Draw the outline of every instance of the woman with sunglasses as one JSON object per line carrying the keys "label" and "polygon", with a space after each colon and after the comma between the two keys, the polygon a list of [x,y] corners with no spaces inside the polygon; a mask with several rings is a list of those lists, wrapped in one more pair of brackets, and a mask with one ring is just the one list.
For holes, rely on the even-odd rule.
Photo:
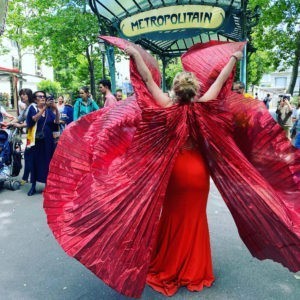
{"label": "woman with sunglasses", "polygon": [[[31,170],[31,176],[30,180],[32,185],[28,193],[28,196],[33,196],[36,192],[36,182],[46,183],[50,162],[55,149],[55,145],[53,135],[53,131],[56,131],[59,120],[59,114],[56,106],[53,100],[46,100],[46,93],[43,91],[36,91],[33,95],[33,99],[37,104],[30,106],[26,121],[28,129],[27,146],[30,150],[32,159]],[[56,110],[56,113],[52,112]]]}

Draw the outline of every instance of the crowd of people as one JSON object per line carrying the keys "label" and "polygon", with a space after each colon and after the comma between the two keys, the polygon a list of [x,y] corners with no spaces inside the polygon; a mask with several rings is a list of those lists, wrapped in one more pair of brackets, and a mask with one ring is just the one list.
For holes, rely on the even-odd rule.
{"label": "crowd of people", "polygon": [[[98,110],[99,106],[93,99],[88,87],[84,86],[79,89],[78,97],[73,106],[68,99],[65,99],[63,95],[59,95],[55,102],[53,96],[48,95],[43,91],[36,91],[34,94],[30,89],[24,88],[19,91],[19,114],[17,118],[7,112],[2,105],[0,108],[0,124],[6,117],[15,128],[26,129],[27,133],[27,143],[24,149],[24,169],[21,181],[22,185],[31,182],[31,187],[28,192],[28,196],[36,194],[36,182],[46,182],[48,172],[49,164],[55,149],[55,146],[60,135],[68,124],[91,112]],[[280,95],[276,111],[276,120],[286,133],[287,138],[291,141],[296,148],[300,148],[300,96],[296,106],[292,106],[288,96]],[[102,79],[99,83],[99,90],[103,96],[104,103],[104,107],[110,106],[126,98],[123,94],[121,89],[117,89],[113,95],[111,89],[111,82],[107,79]],[[245,86],[243,82],[239,81],[233,83],[232,90],[239,94],[243,94],[246,98],[253,97],[249,94],[245,92]],[[269,92],[262,101],[269,110],[272,99]],[[43,135],[43,139],[39,137],[41,131]]]}
{"label": "crowd of people", "polygon": [[[56,147],[57,142],[64,129],[72,122],[87,114],[99,109],[99,105],[93,99],[88,87],[84,86],[79,89],[77,100],[75,100],[74,106],[70,103],[71,101],[60,95],[55,99],[53,95],[47,94],[45,91],[39,90],[33,93],[31,89],[23,88],[19,91],[19,102],[18,100],[19,115],[16,117],[8,113],[3,106],[0,106],[0,122],[2,129],[11,130],[16,127],[20,133],[26,133],[26,143],[23,147],[24,166],[23,173],[20,183],[23,185],[30,182],[31,186],[27,194],[32,197],[36,192],[36,182],[46,183],[50,162]],[[102,93],[104,101],[104,107],[114,105],[116,102],[125,99],[119,88],[114,96],[111,91],[111,83],[108,79],[104,79],[99,82],[99,91]],[[0,168],[6,167],[5,162],[1,160]],[[5,160],[9,162],[10,158]],[[1,153],[3,148],[0,148]]]}

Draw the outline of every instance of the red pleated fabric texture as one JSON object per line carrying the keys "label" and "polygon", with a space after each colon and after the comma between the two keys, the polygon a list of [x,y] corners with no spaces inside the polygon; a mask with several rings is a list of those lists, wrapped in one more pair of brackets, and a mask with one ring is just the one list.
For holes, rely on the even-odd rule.
{"label": "red pleated fabric texture", "polygon": [[198,149],[184,149],[180,150],[175,162],[168,185],[159,225],[158,236],[152,255],[152,257],[147,277],[147,284],[156,290],[167,296],[171,296],[175,294],[182,285],[191,291],[198,291],[202,290],[204,286],[210,287],[214,280],[212,265],[211,252],[206,210],[209,188],[209,173],[204,159]]}
{"label": "red pleated fabric texture", "polygon": [[[206,108],[210,117],[204,126],[208,127],[211,121],[216,122],[225,121],[223,125],[216,130],[213,135],[205,135],[206,152],[212,176],[233,216],[241,237],[254,257],[261,259],[271,259],[282,264],[291,270],[297,272],[300,268],[300,151],[291,145],[280,126],[275,122],[263,103],[257,100],[244,97],[231,91],[232,77],[230,77],[221,91],[215,106],[213,100]],[[182,57],[182,62],[185,69],[194,72],[201,82],[209,82],[206,75],[219,73],[228,60],[233,51],[239,50],[243,43],[218,43],[211,42],[206,45],[195,46]],[[211,64],[215,71],[209,71],[209,63],[205,59],[208,55],[219,59]],[[218,149],[214,155],[211,151],[212,147]],[[229,126],[225,126],[226,119],[230,119]],[[222,134],[218,138],[217,130]],[[208,78],[213,78],[217,75],[212,75]]]}
{"label": "red pleated fabric texture", "polygon": [[[135,101],[128,102],[128,100],[120,105],[93,113],[75,123],[62,135],[51,163],[49,176],[44,194],[45,200],[44,205],[49,225],[58,241],[66,252],[77,259],[109,285],[121,293],[133,297],[140,297],[144,287],[160,212],[171,170],[176,152],[186,137],[186,126],[177,122],[182,112],[173,108],[167,110],[144,111],[137,127],[131,127],[139,117],[138,106]],[[174,138],[167,138],[171,132]],[[168,118],[171,113],[174,118]]]}
{"label": "red pleated fabric texture", "polygon": [[[175,105],[167,109],[157,107],[131,61],[131,77],[136,96],[113,106],[92,113],[71,124],[62,134],[51,163],[44,196],[44,206],[50,228],[63,249],[82,263],[106,283],[122,294],[132,297],[141,297],[157,235],[160,214],[172,170],[180,149],[189,135],[196,141],[207,163],[210,173],[229,208],[237,225],[241,237],[253,255],[261,259],[270,258],[295,271],[300,269],[299,215],[300,183],[300,151],[293,148],[278,125],[274,122],[268,112],[258,101],[246,99],[230,91],[230,79],[216,100],[205,103],[193,103],[189,105]],[[242,46],[231,43],[210,46],[198,49],[194,48],[183,57],[184,68],[193,71],[200,79],[207,78],[207,74],[218,74],[227,60],[223,58]],[[143,56],[153,73],[159,74],[157,66],[145,50]],[[124,48],[129,42],[112,37],[110,42]]]}

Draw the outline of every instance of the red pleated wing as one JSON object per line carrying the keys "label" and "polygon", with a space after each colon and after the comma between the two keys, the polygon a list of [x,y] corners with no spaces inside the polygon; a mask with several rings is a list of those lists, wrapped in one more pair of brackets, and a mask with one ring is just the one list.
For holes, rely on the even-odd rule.
{"label": "red pleated wing", "polygon": [[[138,50],[145,62],[151,73],[154,80],[159,87],[161,83],[161,76],[158,64],[156,60],[146,51],[141,47],[123,39],[114,37],[105,36],[101,36],[102,39],[115,46],[123,50],[130,45],[131,46]],[[150,92],[149,92],[140,75],[137,71],[136,66],[131,57],[130,60],[130,79],[133,86],[136,97],[140,107],[149,107],[158,108],[160,107],[153,98]]]}
{"label": "red pleated wing", "polygon": [[145,110],[141,116],[139,108],[134,100],[128,100],[119,105],[100,110],[81,118],[66,129],[62,135],[51,163],[47,184],[44,194],[44,207],[47,214],[48,223],[60,245],[70,255],[76,258],[105,282],[119,292],[131,297],[139,297],[143,290],[161,207],[176,152],[186,135],[186,125],[178,121],[184,114],[175,108],[155,110]]}
{"label": "red pleated wing", "polygon": [[[298,271],[300,267],[300,151],[293,147],[286,137],[284,132],[274,120],[262,102],[231,92],[232,75],[224,86],[217,100],[202,104],[201,113],[198,117],[194,119],[194,123],[201,127],[201,138],[204,138],[205,151],[213,178],[232,214],[237,225],[241,237],[253,255],[260,259],[265,259],[269,258],[281,263],[293,271]],[[243,43],[210,43],[206,45],[193,47],[182,58],[184,67],[195,72],[205,90],[226,64],[231,54],[241,49]]]}

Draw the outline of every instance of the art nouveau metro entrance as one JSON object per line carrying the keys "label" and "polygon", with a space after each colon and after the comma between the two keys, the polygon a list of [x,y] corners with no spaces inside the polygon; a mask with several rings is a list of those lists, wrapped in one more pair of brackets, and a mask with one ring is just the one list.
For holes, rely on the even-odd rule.
{"label": "art nouveau metro entrance", "polygon": [[[128,0],[124,1],[116,0],[89,0],[89,4],[98,18],[101,34],[118,36],[129,40],[158,55],[162,62],[163,68],[163,76],[168,59],[179,56],[196,43],[204,43],[211,40],[226,41],[239,41],[246,40],[249,32],[249,25],[253,18],[257,18],[256,12],[252,14],[247,9],[247,4],[248,0],[214,0],[202,1],[140,0]],[[114,73],[114,60],[112,47],[106,46],[112,82],[115,82]],[[246,82],[246,48],[244,58],[242,62],[241,69],[241,80]]]}

